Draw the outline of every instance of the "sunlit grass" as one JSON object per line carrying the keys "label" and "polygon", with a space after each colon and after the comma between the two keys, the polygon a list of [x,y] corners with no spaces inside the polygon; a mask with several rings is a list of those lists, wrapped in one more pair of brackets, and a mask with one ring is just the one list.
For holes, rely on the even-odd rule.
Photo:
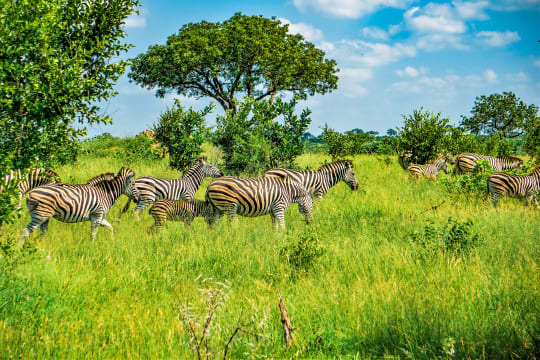
{"label": "sunlit grass", "polygon": [[[196,219],[189,229],[179,222],[168,223],[158,235],[146,233],[153,221],[146,211],[138,222],[131,214],[119,216],[126,199],[121,197],[106,217],[114,228],[114,236],[105,228],[100,228],[95,242],[89,241],[90,223],[66,224],[51,219],[48,238],[33,236],[40,250],[19,266],[0,285],[0,358],[185,358],[194,356],[181,320],[180,305],[202,298],[199,289],[209,285],[201,280],[209,278],[230,284],[231,291],[225,305],[217,311],[211,340],[229,337],[241,313],[246,320],[253,315],[262,322],[258,337],[244,334],[235,341],[230,350],[230,358],[255,357],[300,358],[371,357],[429,358],[453,356],[460,358],[531,358],[538,354],[539,314],[538,266],[540,230],[540,210],[524,208],[519,200],[503,199],[495,211],[483,196],[465,197],[450,196],[438,182],[410,179],[393,158],[389,165],[375,156],[361,156],[353,158],[360,190],[353,193],[343,182],[332,188],[322,202],[315,204],[313,229],[317,229],[325,254],[313,269],[297,277],[291,277],[291,269],[279,254],[281,249],[299,236],[307,228],[295,204],[286,213],[287,231],[274,231],[269,217],[241,218],[233,222],[223,221],[214,229],[208,229],[202,219]],[[408,234],[422,230],[428,218],[441,227],[450,216],[456,219],[473,219],[475,231],[482,235],[483,242],[467,257],[454,257],[441,253],[420,262],[414,255]],[[64,181],[80,183],[97,174],[108,171],[117,172],[122,165],[114,158],[81,157],[77,164],[56,169]],[[283,344],[277,301],[277,289],[282,293],[296,331],[298,343],[288,350]],[[133,165],[138,176],[178,177],[181,173],[167,168],[166,161]],[[299,166],[315,168],[329,159],[322,155],[303,155],[298,160]],[[6,229],[18,235],[30,219],[25,211],[20,221]],[[196,196],[201,200],[211,179],[206,179]],[[437,210],[422,211],[445,201]],[[223,345],[214,344],[222,352]]]}

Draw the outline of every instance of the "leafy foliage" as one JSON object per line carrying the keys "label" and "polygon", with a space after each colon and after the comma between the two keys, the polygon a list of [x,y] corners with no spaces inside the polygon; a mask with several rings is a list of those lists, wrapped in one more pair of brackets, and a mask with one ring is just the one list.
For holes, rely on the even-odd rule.
{"label": "leafy foliage", "polygon": [[365,132],[359,129],[354,129],[344,133],[340,133],[330,128],[329,128],[327,123],[323,129],[322,139],[328,144],[328,152],[334,160],[337,159],[359,154],[390,154],[394,153],[397,142],[397,138],[389,136],[376,137],[372,132]]}
{"label": "leafy foliage", "polygon": [[133,166],[137,162],[142,162],[156,160],[160,158],[160,153],[152,147],[153,141],[144,136],[136,136],[136,137],[124,139],[115,154],[117,158],[121,160],[122,164],[129,166]]}
{"label": "leafy foliage", "polygon": [[312,228],[303,232],[297,242],[294,242],[285,247],[280,250],[280,254],[284,259],[294,270],[296,275],[300,271],[306,272],[310,270],[324,254],[325,250],[320,241],[318,233],[315,229]]}
{"label": "leafy foliage", "polygon": [[515,137],[524,133],[527,124],[537,118],[538,108],[534,104],[528,105],[522,101],[512,92],[503,92],[503,94],[494,94],[487,96],[483,95],[476,98],[470,117],[462,117],[462,125],[465,129],[477,134],[496,134],[501,138]]}
{"label": "leafy foliage", "polygon": [[529,118],[526,124],[526,129],[527,133],[525,139],[525,143],[524,148],[528,155],[534,158],[537,163],[540,163],[540,118],[535,117],[533,118]]}
{"label": "leafy foliage", "polygon": [[442,178],[440,181],[450,193],[458,194],[467,194],[468,197],[472,193],[481,194],[486,194],[487,189],[486,185],[488,177],[495,172],[486,160],[478,160],[473,170],[472,174],[453,177],[454,178]]}
{"label": "leafy foliage", "polygon": [[214,23],[203,21],[184,25],[177,34],[169,36],[165,45],[152,45],[146,53],[138,55],[133,61],[130,79],[149,89],[158,88],[156,95],[162,97],[167,93],[172,91],[189,96],[214,98],[226,110],[237,111],[237,96],[241,94],[252,97],[257,101],[266,98],[274,99],[276,95],[282,92],[289,92],[302,97],[319,93],[324,94],[337,88],[336,62],[325,58],[325,53],[298,34],[289,34],[287,25],[283,25],[276,18],[269,19],[259,16],[247,16],[237,12],[233,17],[223,22]]}
{"label": "leafy foliage", "polygon": [[185,110],[182,106],[179,101],[175,99],[174,105],[161,114],[159,118],[158,123],[153,126],[156,141],[160,143],[169,153],[170,165],[173,168],[182,170],[188,168],[193,162],[202,152],[201,146],[208,135],[208,130],[205,124],[205,116],[209,114],[213,108],[212,104],[200,111],[196,111],[191,108]]}
{"label": "leafy foliage", "polygon": [[472,220],[462,221],[456,220],[451,217],[449,217],[445,225],[440,229],[436,227],[433,221],[429,220],[425,226],[423,233],[415,232],[411,233],[409,237],[418,255],[425,259],[432,258],[436,253],[441,252],[453,256],[469,255],[470,251],[481,243],[481,236],[475,232]]}
{"label": "leafy foliage", "polygon": [[[217,116],[217,127],[214,137],[214,142],[222,150],[226,169],[234,173],[244,173],[255,174],[272,167],[281,166],[292,167],[295,158],[303,152],[302,136],[311,122],[309,109],[304,109],[299,116],[294,113],[297,102],[296,98],[289,102],[285,102],[278,98],[273,103],[269,100],[256,101],[253,97],[245,99],[240,105],[237,113],[227,112],[224,116]],[[282,118],[282,123],[277,121]]]}
{"label": "leafy foliage", "polygon": [[15,210],[18,203],[18,195],[19,191],[16,181],[10,181],[9,183],[5,183],[4,178],[9,175],[13,168],[10,158],[0,158],[0,229],[4,223],[5,224],[14,222],[18,215]]}
{"label": "leafy foliage", "polygon": [[436,158],[440,152],[444,151],[443,142],[448,130],[447,126],[450,120],[446,118],[442,118],[440,113],[436,114],[432,113],[427,110],[423,113],[423,107],[419,110],[414,110],[412,115],[407,116],[403,115],[404,121],[403,127],[398,129],[400,140],[399,146],[401,150],[406,150],[411,151],[416,163],[424,164]]}

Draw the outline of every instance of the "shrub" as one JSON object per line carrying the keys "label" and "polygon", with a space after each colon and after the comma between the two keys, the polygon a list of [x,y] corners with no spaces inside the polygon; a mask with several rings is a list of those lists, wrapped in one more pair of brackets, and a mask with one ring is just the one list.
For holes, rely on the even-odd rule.
{"label": "shrub", "polygon": [[442,178],[440,181],[450,193],[460,194],[465,193],[471,193],[486,194],[487,188],[487,178],[495,172],[486,160],[479,160],[473,170],[472,174],[468,175],[457,176],[452,178]]}
{"label": "shrub", "polygon": [[155,140],[161,144],[169,153],[170,167],[182,170],[188,168],[200,155],[202,151],[201,147],[208,135],[209,130],[206,126],[205,118],[213,109],[215,105],[211,104],[200,111],[196,111],[191,107],[186,110],[176,98],[173,107],[167,109],[160,116],[157,124],[152,127],[155,134]]}
{"label": "shrub", "polygon": [[[298,100],[294,99],[289,102],[283,102],[279,97],[274,101],[257,101],[248,97],[240,104],[236,113],[228,111],[224,116],[218,115],[217,120],[217,127],[214,137],[214,143],[222,150],[225,168],[232,173],[244,173],[255,174],[265,169],[278,166],[292,167],[296,157],[302,153],[303,149],[302,137],[311,121],[309,109],[304,109],[300,115],[293,114]],[[279,118],[283,119],[282,123],[277,122]]]}
{"label": "shrub", "polygon": [[307,272],[315,265],[324,254],[325,250],[319,240],[318,232],[314,229],[304,230],[297,242],[293,242],[280,250],[280,254],[288,264],[292,267],[294,276],[300,272]]}
{"label": "shrub", "polygon": [[409,235],[410,240],[413,246],[415,253],[420,257],[424,259],[432,258],[438,252],[451,256],[467,256],[474,248],[480,244],[481,240],[480,235],[475,232],[472,220],[456,220],[451,217],[449,217],[445,225],[441,228],[436,227],[432,220],[428,220],[423,232],[414,232]]}
{"label": "shrub", "polygon": [[110,133],[103,133],[88,139],[83,140],[81,143],[81,154],[90,155],[93,157],[101,158],[116,154],[116,148],[121,146],[122,142],[121,138],[112,136]]}
{"label": "shrub", "polygon": [[120,147],[116,152],[116,157],[123,162],[124,165],[131,166],[136,162],[145,161],[151,161],[159,159],[160,155],[159,152],[152,147],[152,140],[151,140],[144,136],[137,136],[135,137],[122,139]]}

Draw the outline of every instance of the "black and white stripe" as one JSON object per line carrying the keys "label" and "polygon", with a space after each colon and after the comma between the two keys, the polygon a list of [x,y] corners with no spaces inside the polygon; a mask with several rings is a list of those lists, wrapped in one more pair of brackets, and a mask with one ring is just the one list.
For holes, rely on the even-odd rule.
{"label": "black and white stripe", "polygon": [[419,164],[413,164],[409,165],[407,169],[408,173],[412,176],[421,177],[427,177],[436,178],[438,172],[442,169],[446,173],[448,173],[447,162],[448,161],[446,157],[441,157],[428,164],[421,165]]}
{"label": "black and white stripe", "polygon": [[271,169],[265,172],[264,177],[277,177],[282,179],[289,178],[303,185],[312,196],[320,200],[329,190],[333,186],[342,180],[347,183],[352,190],[358,190],[358,185],[353,168],[353,163],[349,160],[341,160],[321,166],[318,170],[298,170],[279,168]]}
{"label": "black and white stripe", "polygon": [[37,187],[49,184],[53,184],[60,181],[58,175],[52,170],[40,168],[29,169],[28,172],[19,170],[13,171],[8,175],[4,177],[0,183],[0,192],[2,192],[4,186],[9,186],[12,182],[16,182],[19,193],[19,201],[18,208],[20,208],[22,199],[29,191]]}
{"label": "black and white stripe", "polygon": [[214,181],[207,187],[206,198],[214,207],[216,223],[224,214],[233,217],[238,214],[243,216],[254,217],[270,214],[274,225],[285,228],[284,213],[291,203],[298,203],[300,212],[305,216],[306,223],[310,223],[312,219],[312,200],[307,190],[299,183],[290,179],[285,180],[275,177],[252,178],[234,177],[222,177]]}
{"label": "black and white stripe", "polygon": [[206,201],[194,200],[158,200],[150,207],[149,212],[154,219],[154,223],[150,229],[150,231],[157,230],[162,227],[166,220],[181,221],[189,226],[195,217],[204,217],[206,222],[210,225],[213,221],[214,209],[212,204]]}
{"label": "black and white stripe", "polygon": [[165,199],[170,200],[193,199],[195,194],[205,177],[218,177],[223,176],[223,172],[213,165],[207,162],[203,159],[199,157],[189,169],[184,172],[182,178],[174,179],[165,179],[148,176],[140,177],[135,180],[135,184],[139,192],[140,198],[130,198],[124,207],[123,212],[125,212],[129,209],[130,201],[133,200],[138,203],[133,211],[136,215],[157,200]]}
{"label": "black and white stripe", "polygon": [[497,208],[498,200],[505,195],[524,199],[524,205],[527,206],[532,200],[538,209],[540,207],[538,203],[537,196],[540,191],[540,166],[538,166],[527,176],[517,176],[504,173],[501,172],[490,175],[487,180],[487,185],[493,206]]}
{"label": "black and white stripe", "polygon": [[87,184],[81,185],[64,184],[60,183],[38,187],[29,193],[27,199],[27,206],[31,217],[31,221],[22,233],[23,238],[28,236],[39,226],[43,233],[47,234],[49,221],[51,217],[64,222],[73,223],[91,220],[91,239],[95,238],[98,226],[108,227],[112,232],[112,226],[104,219],[110,208],[121,194],[138,197],[137,189],[135,188],[133,178],[135,174],[131,169],[123,167],[111,180],[111,173],[104,174],[90,180]]}
{"label": "black and white stripe", "polygon": [[488,162],[491,167],[496,171],[500,171],[514,168],[521,169],[524,161],[516,157],[508,156],[501,156],[497,157],[487,156],[471,153],[462,153],[456,157],[456,165],[454,171],[457,175],[463,174],[467,174],[472,173],[479,160],[483,160]]}

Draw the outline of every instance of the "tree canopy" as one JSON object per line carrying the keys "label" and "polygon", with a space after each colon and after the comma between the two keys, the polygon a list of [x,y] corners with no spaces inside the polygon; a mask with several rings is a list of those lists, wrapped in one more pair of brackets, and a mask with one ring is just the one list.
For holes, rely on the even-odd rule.
{"label": "tree canopy", "polygon": [[188,96],[213,98],[226,110],[237,111],[237,99],[245,96],[252,97],[257,101],[267,98],[272,102],[278,93],[289,92],[304,98],[317,93],[324,94],[337,88],[336,61],[325,58],[325,53],[300,35],[288,33],[288,27],[275,18],[268,19],[261,16],[247,16],[237,12],[233,17],[223,22],[214,23],[205,21],[185,24],[178,33],[169,36],[165,45],[154,45],[134,59],[129,76],[131,80],[148,89],[157,89],[157,96],[161,97],[172,91]]}
{"label": "tree canopy", "polygon": [[509,138],[515,137],[523,134],[526,130],[527,124],[532,122],[537,118],[538,108],[534,104],[528,105],[522,101],[512,92],[503,92],[503,94],[494,94],[487,96],[483,95],[476,98],[474,106],[469,117],[462,116],[462,127],[470,131],[475,134],[498,134],[500,138],[504,137]]}
{"label": "tree canopy", "polygon": [[80,124],[111,121],[108,117],[100,113],[96,102],[105,100],[114,95],[113,85],[124,71],[126,61],[111,61],[129,47],[121,39],[126,36],[123,27],[125,18],[135,10],[138,0],[102,0],[86,1],[64,0],[0,0],[0,157],[10,156],[16,168],[26,168],[35,162],[43,166],[72,155],[75,138],[84,133],[84,125],[74,129],[76,123]]}

